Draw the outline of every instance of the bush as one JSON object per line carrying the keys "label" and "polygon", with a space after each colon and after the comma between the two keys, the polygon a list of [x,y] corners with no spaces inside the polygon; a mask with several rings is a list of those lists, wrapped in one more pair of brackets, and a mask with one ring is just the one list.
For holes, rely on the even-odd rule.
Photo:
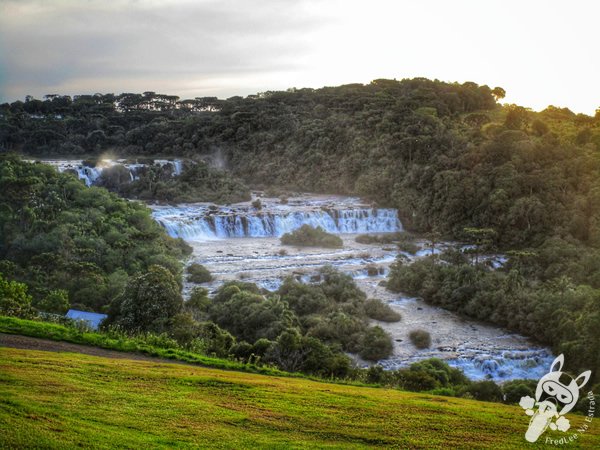
{"label": "bush", "polygon": [[375,326],[367,329],[362,338],[360,343],[359,354],[363,359],[371,361],[377,361],[389,357],[393,351],[393,345],[390,337],[382,328]]}
{"label": "bush", "polygon": [[374,265],[370,264],[365,267],[368,276],[371,277],[379,275],[382,273],[382,269]]}
{"label": "bush", "polygon": [[188,301],[184,303],[184,309],[188,312],[193,316],[195,320],[198,320],[205,317],[212,302],[208,296],[208,290],[200,287],[194,287],[191,292]]}
{"label": "bush", "polygon": [[533,380],[512,380],[505,383],[502,387],[504,398],[504,402],[507,403],[514,404],[519,403],[521,397],[527,396],[534,397],[537,382]]}
{"label": "bush", "polygon": [[70,305],[68,299],[68,295],[67,291],[63,290],[52,290],[46,295],[42,301],[36,304],[36,308],[42,311],[52,313],[64,315],[68,310]]}
{"label": "bush", "polygon": [[343,248],[343,241],[339,237],[326,232],[320,227],[314,228],[306,224],[293,232],[284,234],[281,238],[281,243],[285,245],[308,246],[332,248]]}
{"label": "bush", "polygon": [[483,401],[500,402],[502,401],[503,395],[501,388],[496,384],[492,381],[481,381],[479,382],[475,382],[463,389],[462,396],[471,397],[477,400]]}
{"label": "bush", "polygon": [[25,284],[14,281],[6,281],[0,273],[0,314],[10,316],[21,317],[26,318],[31,316],[31,303],[32,299],[27,292],[28,288]]}
{"label": "bush", "polygon": [[397,312],[393,310],[390,306],[384,303],[378,299],[367,299],[364,304],[364,309],[367,316],[372,319],[380,321],[389,322],[397,322],[401,320],[401,315]]}
{"label": "bush", "polygon": [[430,333],[426,331],[421,329],[417,329],[410,332],[409,337],[414,346],[420,349],[425,349],[431,347],[431,338]]}
{"label": "bush", "polygon": [[209,282],[213,280],[211,273],[202,265],[197,263],[193,263],[188,266],[186,270],[188,274],[187,281],[194,283],[205,283]]}
{"label": "bush", "polygon": [[252,202],[252,207],[258,210],[261,210],[262,208],[262,203],[260,199],[257,199]]}
{"label": "bush", "polygon": [[438,387],[438,383],[435,378],[426,372],[407,369],[402,369],[397,371],[397,374],[400,386],[405,390],[413,391],[417,392],[422,391],[429,391]]}

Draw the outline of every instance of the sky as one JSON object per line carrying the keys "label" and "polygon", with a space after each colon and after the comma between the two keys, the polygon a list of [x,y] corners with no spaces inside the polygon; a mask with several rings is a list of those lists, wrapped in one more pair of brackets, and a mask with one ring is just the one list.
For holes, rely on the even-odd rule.
{"label": "sky", "polygon": [[600,2],[585,0],[283,0],[0,0],[0,102],[22,99],[29,94],[41,99],[46,94],[85,94],[153,91],[188,98],[208,96],[227,97],[291,88],[334,86],[350,83],[368,83],[374,79],[423,77],[451,82],[471,81],[492,87],[501,86],[508,92],[505,101],[540,110],[551,104],[591,115],[600,105],[600,69],[598,25]]}

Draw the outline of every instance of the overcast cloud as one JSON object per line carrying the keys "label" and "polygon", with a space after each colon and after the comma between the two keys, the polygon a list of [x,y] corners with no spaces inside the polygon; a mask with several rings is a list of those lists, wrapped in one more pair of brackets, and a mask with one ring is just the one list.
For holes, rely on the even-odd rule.
{"label": "overcast cloud", "polygon": [[353,82],[368,83],[371,79],[422,76],[450,81],[473,81],[491,86],[502,85],[509,93],[507,100],[540,109],[551,103],[591,114],[600,104],[597,22],[600,11],[595,2],[580,1],[412,0],[170,0],[166,1],[104,0],[0,0],[0,99],[13,101],[29,94],[40,97],[48,93],[142,92],[148,90],[189,98],[208,95],[223,97],[291,87],[316,87]]}

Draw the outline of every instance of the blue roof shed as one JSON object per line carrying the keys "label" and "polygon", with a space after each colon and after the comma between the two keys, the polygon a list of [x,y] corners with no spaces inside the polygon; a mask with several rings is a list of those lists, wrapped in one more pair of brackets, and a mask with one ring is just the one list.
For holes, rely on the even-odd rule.
{"label": "blue roof shed", "polygon": [[105,314],[94,313],[76,310],[71,309],[66,313],[66,317],[78,321],[82,321],[86,323],[91,329],[97,330],[102,321],[107,318],[107,315]]}

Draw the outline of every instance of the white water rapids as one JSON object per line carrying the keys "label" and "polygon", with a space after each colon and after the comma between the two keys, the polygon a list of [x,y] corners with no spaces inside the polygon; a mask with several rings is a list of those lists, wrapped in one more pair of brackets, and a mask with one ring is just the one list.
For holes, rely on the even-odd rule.
{"label": "white water rapids", "polygon": [[[402,315],[402,321],[395,323],[376,323],[392,335],[394,342],[394,355],[379,362],[384,368],[395,369],[425,358],[434,357],[445,359],[450,365],[462,369],[469,378],[476,380],[489,378],[498,381],[520,378],[538,378],[546,372],[553,358],[548,349],[537,346],[526,338],[489,325],[463,319],[448,311],[428,305],[420,299],[412,298],[389,292],[379,284],[387,274],[398,253],[394,245],[368,245],[356,243],[355,239],[358,233],[378,233],[403,231],[395,210],[374,208],[354,198],[325,196],[302,196],[289,199],[288,204],[282,204],[279,199],[262,198],[263,208],[259,211],[247,203],[225,206],[202,204],[171,206],[152,206],[154,218],[174,237],[183,237],[194,249],[192,261],[205,265],[215,277],[215,281],[204,287],[213,290],[226,280],[239,279],[255,283],[271,291],[276,290],[286,276],[291,275],[304,282],[311,282],[320,267],[330,265],[352,276],[360,287],[371,297],[383,299]],[[304,224],[320,226],[329,232],[340,235],[344,242],[343,249],[300,248],[281,245],[278,237]],[[429,350],[417,350],[408,339],[409,332],[419,327],[432,333],[432,345]],[[412,258],[422,257],[429,251],[424,248]],[[192,286],[186,283],[185,290],[189,292]],[[376,267],[377,275],[369,276],[374,273],[372,266]],[[495,265],[503,263],[500,257]]]}

